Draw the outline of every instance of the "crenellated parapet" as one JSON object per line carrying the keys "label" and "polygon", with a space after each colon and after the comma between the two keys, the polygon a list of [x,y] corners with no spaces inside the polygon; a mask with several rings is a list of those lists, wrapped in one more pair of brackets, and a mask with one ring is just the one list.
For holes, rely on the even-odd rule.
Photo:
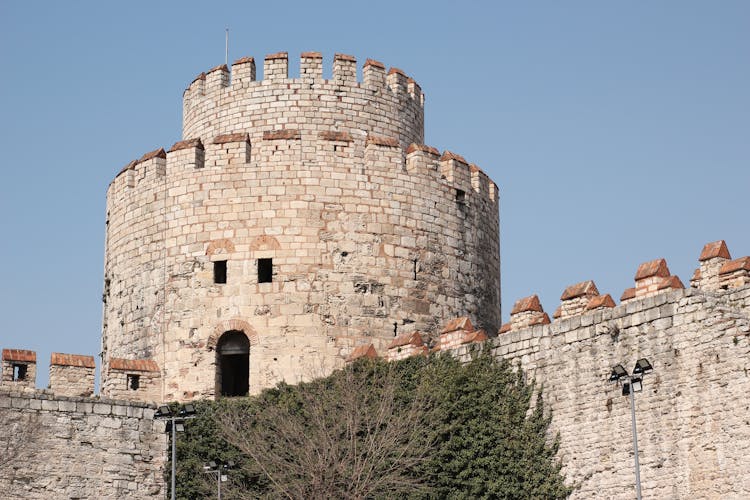
{"label": "crenellated parapet", "polygon": [[[254,144],[247,133],[224,134],[212,137],[206,146],[200,138],[179,141],[166,150],[162,148],[147,152],[121,169],[109,186],[108,195],[109,202],[137,204],[140,199],[156,201],[163,195],[165,187],[185,176],[202,174],[205,168],[228,168],[232,166],[259,168],[265,164],[281,162],[290,163],[302,160],[302,132],[298,129],[283,129],[265,132]],[[427,145],[411,144],[403,150],[396,138],[369,134],[359,135],[333,130],[318,131],[312,148],[317,152],[315,163],[321,164],[331,161],[341,161],[367,168],[368,164],[377,162],[389,165],[396,169],[394,175],[403,170],[410,174],[412,181],[426,188],[434,189],[444,185],[446,202],[454,202],[467,209],[477,209],[486,204],[491,214],[499,206],[499,188],[481,168],[466,161],[461,155],[448,151],[441,152]]]}
{"label": "crenellated parapet", "polygon": [[[105,360],[102,378],[106,381],[102,386],[102,393],[111,398],[124,401],[160,401],[160,371],[157,364],[152,359],[132,359],[110,358]],[[48,392],[56,396],[75,397],[92,397],[95,393],[95,377],[96,365],[94,356],[53,352],[50,357]],[[2,379],[0,383],[7,388],[36,391],[37,356],[35,351],[18,349],[2,349]]]}
{"label": "crenellated parapet", "polygon": [[[685,289],[679,277],[672,275],[664,259],[657,259],[640,264],[635,275],[635,286],[624,291],[622,302],[617,306],[610,294],[601,295],[592,279],[566,287],[561,296],[561,303],[554,315],[554,322],[550,320],[536,294],[515,301],[509,322],[502,325],[495,340],[489,339],[484,331],[475,329],[470,319],[465,316],[452,318],[445,323],[438,338],[432,341],[430,352],[456,351],[460,357],[466,350],[459,350],[467,344],[488,341],[494,346],[514,345],[522,355],[531,348],[543,354],[540,345],[552,346],[550,342],[540,341],[546,337],[556,337],[556,345],[573,343],[606,333],[617,337],[619,330],[659,319],[663,320],[659,325],[671,325],[677,302],[686,305],[716,301],[716,297],[725,297],[724,304],[741,312],[731,317],[738,320],[738,333],[750,339],[750,256],[732,260],[724,240],[706,244],[699,258],[700,266],[692,277],[690,289]],[[385,350],[384,359],[394,361],[413,355],[426,353],[428,349],[418,331],[396,336]],[[377,352],[371,344],[355,349],[352,361],[367,352],[369,357],[377,356]],[[514,352],[501,348],[497,351],[503,354]],[[427,151],[431,156],[438,157],[437,151]],[[710,299],[702,298],[703,293],[710,294]],[[725,294],[737,290],[735,296]],[[733,343],[739,342],[735,335]]]}
{"label": "crenellated parapet", "polygon": [[[94,395],[95,381],[95,362],[93,356],[57,353],[53,352],[50,357],[49,372],[49,390],[58,396],[88,397]],[[36,391],[37,356],[35,351],[16,349],[2,349],[2,384],[11,389],[24,389]]]}
{"label": "crenellated parapet", "polygon": [[347,54],[334,54],[331,80],[323,78],[323,58],[320,52],[303,52],[300,58],[300,72],[297,78],[290,77],[288,53],[281,52],[267,55],[263,62],[263,78],[257,79],[255,58],[245,57],[234,62],[230,68],[225,65],[218,66],[196,77],[183,93],[183,138],[199,137],[207,144],[212,137],[228,133],[247,132],[254,143],[265,131],[283,128],[302,129],[304,140],[315,135],[319,127],[334,127],[347,132],[362,131],[396,138],[404,149],[412,142],[423,143],[423,118],[424,96],[419,85],[400,69],[392,68],[387,71],[382,63],[368,58],[362,68],[363,81],[357,81],[357,59]]}
{"label": "crenellated parapet", "polygon": [[[414,356],[422,356],[443,351],[449,352],[455,349],[485,342],[489,337],[483,329],[476,329],[468,317],[464,316],[448,320],[442,328],[439,337],[431,341],[432,349],[425,343],[422,334],[417,331],[402,334],[397,336],[388,344],[382,357],[387,361],[397,361]],[[352,362],[362,358],[376,358],[381,357],[378,351],[372,343],[356,346],[347,358],[347,362]]]}
{"label": "crenellated parapet", "polygon": [[[750,256],[732,260],[725,242],[720,240],[705,245],[699,257],[700,265],[691,278],[690,283],[692,288],[707,292],[741,288],[750,284]],[[665,259],[657,259],[640,264],[634,278],[634,286],[625,290],[621,296],[620,303],[625,304],[677,290],[686,289],[679,277],[671,274]],[[618,307],[610,294],[601,295],[593,281],[587,280],[567,287],[562,294],[560,305],[552,316],[555,322],[593,313],[600,310]],[[551,323],[536,295],[518,299],[511,312],[510,321],[502,326],[498,333],[502,334],[527,328]]]}

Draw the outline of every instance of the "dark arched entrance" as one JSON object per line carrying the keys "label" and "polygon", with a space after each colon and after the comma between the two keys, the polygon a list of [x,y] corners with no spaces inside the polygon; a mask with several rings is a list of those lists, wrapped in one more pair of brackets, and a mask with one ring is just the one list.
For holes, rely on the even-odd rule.
{"label": "dark arched entrance", "polygon": [[249,387],[249,350],[250,344],[246,335],[242,331],[232,330],[224,333],[220,338],[217,344],[217,373],[220,386],[220,395],[225,396],[242,396],[247,395]]}

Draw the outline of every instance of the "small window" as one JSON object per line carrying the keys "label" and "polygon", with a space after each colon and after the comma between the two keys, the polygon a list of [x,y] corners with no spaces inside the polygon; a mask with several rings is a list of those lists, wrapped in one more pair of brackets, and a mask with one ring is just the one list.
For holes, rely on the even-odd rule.
{"label": "small window", "polygon": [[465,204],[465,198],[466,194],[465,191],[464,191],[460,189],[456,189],[456,202],[461,205]]}
{"label": "small window", "polygon": [[132,374],[127,374],[127,386],[128,390],[138,390],[140,386],[140,375]]}
{"label": "small window", "polygon": [[227,280],[227,260],[221,261],[215,261],[213,270],[214,274],[214,283],[219,284],[226,284]]}
{"label": "small window", "polygon": [[27,374],[27,364],[13,364],[13,381],[22,381],[26,380]]}
{"label": "small window", "polygon": [[272,282],[273,267],[272,262],[272,258],[263,258],[258,260],[258,283],[268,283]]}

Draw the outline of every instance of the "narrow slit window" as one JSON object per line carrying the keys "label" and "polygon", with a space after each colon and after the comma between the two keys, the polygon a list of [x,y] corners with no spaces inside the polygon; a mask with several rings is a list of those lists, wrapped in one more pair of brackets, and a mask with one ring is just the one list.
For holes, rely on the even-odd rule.
{"label": "narrow slit window", "polygon": [[227,260],[221,261],[214,261],[214,283],[221,284],[225,284],[227,281]]}
{"label": "narrow slit window", "polygon": [[26,379],[27,373],[27,365],[23,364],[13,364],[13,381],[22,381]]}
{"label": "narrow slit window", "polygon": [[272,258],[262,258],[258,260],[258,283],[268,283],[272,282],[273,269]]}
{"label": "narrow slit window", "polygon": [[128,374],[127,377],[127,386],[128,390],[138,390],[140,386],[140,376],[135,374]]}

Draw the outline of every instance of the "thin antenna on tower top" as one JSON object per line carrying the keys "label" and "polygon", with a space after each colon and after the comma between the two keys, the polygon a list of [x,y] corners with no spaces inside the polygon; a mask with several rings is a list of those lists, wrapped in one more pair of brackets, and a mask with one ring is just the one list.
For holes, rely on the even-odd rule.
{"label": "thin antenna on tower top", "polygon": [[229,64],[228,63],[228,39],[229,27],[225,28],[225,65]]}

